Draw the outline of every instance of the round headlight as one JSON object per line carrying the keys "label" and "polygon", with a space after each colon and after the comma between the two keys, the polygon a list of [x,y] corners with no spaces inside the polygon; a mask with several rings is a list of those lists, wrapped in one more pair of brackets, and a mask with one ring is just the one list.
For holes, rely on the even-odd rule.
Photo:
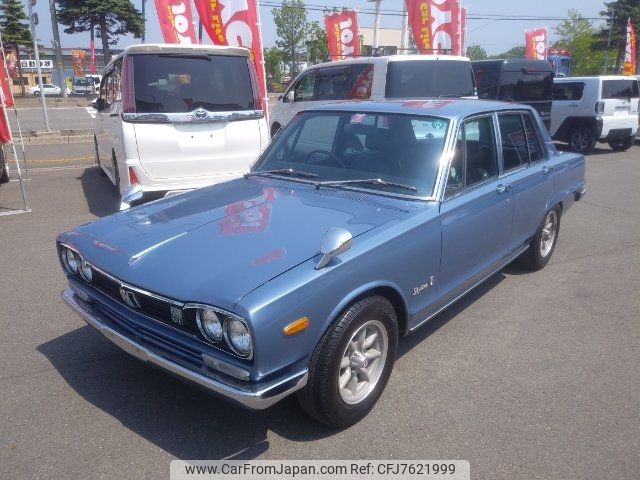
{"label": "round headlight", "polygon": [[214,342],[218,342],[222,339],[223,333],[223,329],[222,324],[217,314],[214,310],[207,308],[201,308],[197,310],[197,318],[201,331],[205,337]]}
{"label": "round headlight", "polygon": [[77,254],[71,250],[66,247],[63,252],[63,259],[66,266],[69,272],[76,274],[78,273],[79,262]]}
{"label": "round headlight", "polygon": [[249,356],[252,350],[252,342],[250,333],[245,323],[237,319],[231,318],[225,322],[225,336],[229,345],[234,351],[236,353],[242,356]]}
{"label": "round headlight", "polygon": [[79,271],[82,278],[86,281],[90,283],[92,280],[92,270],[90,266],[85,262],[87,261],[82,261],[81,264]]}

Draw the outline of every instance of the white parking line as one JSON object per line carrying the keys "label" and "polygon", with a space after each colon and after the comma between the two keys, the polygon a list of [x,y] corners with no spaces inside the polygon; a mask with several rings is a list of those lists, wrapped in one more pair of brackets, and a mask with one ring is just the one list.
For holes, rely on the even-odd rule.
{"label": "white parking line", "polygon": [[86,108],[87,113],[92,117],[90,118],[95,119],[97,115],[97,111],[92,107],[86,107]]}

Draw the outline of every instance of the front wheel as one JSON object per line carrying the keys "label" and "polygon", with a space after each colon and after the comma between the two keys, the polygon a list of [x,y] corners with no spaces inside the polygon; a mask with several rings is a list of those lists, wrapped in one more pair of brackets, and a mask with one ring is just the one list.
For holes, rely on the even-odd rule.
{"label": "front wheel", "polygon": [[609,140],[608,143],[611,149],[615,151],[625,151],[629,149],[633,144],[635,140],[635,136],[631,136],[624,138],[618,138]]}
{"label": "front wheel", "polygon": [[311,416],[323,424],[335,428],[351,426],[363,418],[372,409],[385,387],[393,367],[397,346],[398,331],[397,320],[394,308],[386,298],[379,296],[371,296],[358,301],[345,310],[334,322],[323,337],[314,351],[310,362],[308,383],[298,396],[302,408]]}
{"label": "front wheel", "polygon": [[587,154],[591,152],[595,148],[596,139],[590,128],[583,126],[573,128],[569,135],[569,145],[572,150],[578,153]]}
{"label": "front wheel", "polygon": [[557,206],[547,212],[528,248],[520,258],[520,262],[527,267],[533,270],[539,270],[545,267],[552,255],[556,245],[559,233],[560,223],[560,208]]}

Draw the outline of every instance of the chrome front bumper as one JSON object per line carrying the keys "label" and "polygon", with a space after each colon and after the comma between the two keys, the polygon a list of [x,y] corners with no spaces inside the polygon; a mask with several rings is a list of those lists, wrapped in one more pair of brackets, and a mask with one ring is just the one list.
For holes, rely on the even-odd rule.
{"label": "chrome front bumper", "polygon": [[239,388],[205,376],[176,364],[154,353],[117,332],[103,323],[83,305],[84,301],[79,298],[70,288],[61,293],[61,297],[69,307],[90,325],[123,350],[137,358],[155,365],[189,381],[199,385],[214,393],[251,409],[256,410],[266,409],[292,393],[304,387],[307,383],[308,375],[306,370],[285,378],[261,385],[256,389],[251,389],[251,384],[247,384],[247,388]]}

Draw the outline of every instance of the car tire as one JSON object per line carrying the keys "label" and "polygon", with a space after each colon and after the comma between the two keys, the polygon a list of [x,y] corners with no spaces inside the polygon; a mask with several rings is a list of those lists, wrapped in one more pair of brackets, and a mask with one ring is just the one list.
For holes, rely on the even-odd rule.
{"label": "car tire", "polygon": [[521,264],[530,269],[535,271],[540,270],[546,266],[550,259],[555,249],[559,235],[560,227],[561,210],[558,205],[548,211],[545,215],[530,243],[529,247],[519,259]]}
{"label": "car tire", "polygon": [[281,128],[282,128],[280,124],[276,123],[274,123],[271,128],[270,133],[270,137],[273,138],[278,132]]}
{"label": "car tire", "polygon": [[570,131],[568,139],[569,147],[575,152],[580,153],[585,155],[591,152],[594,148],[597,140],[589,127],[583,126],[579,126],[574,128]]}
{"label": "car tire", "polygon": [[298,392],[298,399],[303,410],[316,420],[332,428],[342,428],[350,426],[358,422],[372,409],[385,387],[394,364],[398,338],[398,328],[395,310],[386,298],[379,296],[371,296],[358,301],[349,306],[332,324],[316,347],[310,360],[308,381],[304,389]]}
{"label": "car tire", "polygon": [[613,139],[609,140],[608,143],[611,149],[615,151],[625,151],[629,149],[634,144],[635,140],[635,136],[629,136],[631,137]]}
{"label": "car tire", "polygon": [[3,146],[0,146],[0,185],[4,184],[9,182],[9,174],[8,163],[5,154]]}
{"label": "car tire", "polygon": [[120,194],[120,176],[116,158],[115,153],[116,152],[112,152],[112,167],[113,183],[118,194]]}

